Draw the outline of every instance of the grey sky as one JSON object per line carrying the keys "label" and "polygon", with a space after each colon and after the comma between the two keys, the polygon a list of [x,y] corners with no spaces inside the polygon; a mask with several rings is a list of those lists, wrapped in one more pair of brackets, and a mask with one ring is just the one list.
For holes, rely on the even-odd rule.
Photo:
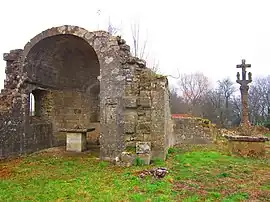
{"label": "grey sky", "polygon": [[[179,68],[180,73],[187,73],[199,71],[203,72],[214,81],[228,76],[235,80],[236,70],[235,66],[244,58],[252,65],[253,77],[270,74],[269,62],[270,50],[270,0],[178,0],[154,1],[138,0],[134,1],[122,0],[99,0],[95,1],[85,0],[51,0],[43,1],[25,0],[1,1],[0,14],[1,24],[0,53],[7,52],[11,49],[23,48],[26,43],[37,34],[51,27],[65,24],[76,25],[92,31],[98,29],[106,29],[110,15],[112,23],[120,28],[122,36],[130,43],[131,36],[130,31],[130,25],[134,22],[140,22],[142,38],[148,39],[148,51],[152,57],[159,61],[161,72],[176,75]],[[3,87],[5,63],[0,61],[0,88]],[[100,17],[96,14],[100,10]]]}

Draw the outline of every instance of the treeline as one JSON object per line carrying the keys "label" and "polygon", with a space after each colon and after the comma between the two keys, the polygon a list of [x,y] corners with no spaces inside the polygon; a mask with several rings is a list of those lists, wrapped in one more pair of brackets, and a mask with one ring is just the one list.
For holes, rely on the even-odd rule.
{"label": "treeline", "polygon": [[[181,113],[194,115],[210,119],[213,122],[222,127],[229,127],[238,125],[241,121],[241,98],[239,89],[240,85],[228,78],[225,78],[217,82],[217,87],[214,88],[209,79],[202,73],[194,73],[192,74],[184,74],[180,76],[175,86],[171,87],[171,107],[172,113]],[[255,78],[250,85],[249,94],[249,117],[252,124],[270,124],[270,76]]]}

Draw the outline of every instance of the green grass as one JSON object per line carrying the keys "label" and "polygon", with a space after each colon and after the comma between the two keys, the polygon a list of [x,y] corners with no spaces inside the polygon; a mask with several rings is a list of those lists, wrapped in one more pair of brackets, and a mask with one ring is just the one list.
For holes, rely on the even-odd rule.
{"label": "green grass", "polygon": [[[42,154],[36,154],[16,160],[0,163],[0,201],[140,201],[152,201],[156,202],[167,201],[222,201],[226,202],[231,201],[241,201],[257,199],[261,201],[265,201],[269,200],[270,174],[270,167],[266,160],[247,159],[232,157],[222,153],[213,148],[196,147],[187,149],[181,148],[170,148],[167,161],[158,160],[154,161],[152,166],[145,166],[143,165],[126,168],[115,166],[107,162],[99,161],[93,156],[88,155],[80,156],[69,156],[58,154],[54,155]],[[169,168],[169,173],[163,180],[158,180],[148,177],[145,179],[139,179],[138,174],[141,170],[149,169],[154,166],[164,166]]]}

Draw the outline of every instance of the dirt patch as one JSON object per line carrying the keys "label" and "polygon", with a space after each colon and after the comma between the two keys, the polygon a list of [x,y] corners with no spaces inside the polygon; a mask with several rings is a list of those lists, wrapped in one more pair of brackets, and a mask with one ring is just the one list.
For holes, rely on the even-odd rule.
{"label": "dirt patch", "polygon": [[2,166],[4,167],[0,167],[0,179],[6,178],[10,177],[12,173],[12,169],[11,168],[7,166]]}
{"label": "dirt patch", "polygon": [[195,192],[200,194],[202,196],[206,196],[208,192],[203,185],[198,182],[189,180],[190,181],[182,182],[178,182],[174,183],[174,190],[177,191],[183,191],[183,190],[195,193]]}
{"label": "dirt patch", "polygon": [[21,158],[16,158],[18,159],[10,159],[0,162],[0,179],[4,179],[9,178],[12,174],[15,167],[19,166],[22,160]]}
{"label": "dirt patch", "polygon": [[32,154],[32,155],[36,155],[36,154],[44,156],[50,156],[73,157],[77,157],[92,156],[99,157],[99,155],[100,147],[97,145],[92,145],[88,146],[86,151],[82,152],[74,152],[66,151],[66,147],[64,146],[59,147],[55,147],[39,151]]}

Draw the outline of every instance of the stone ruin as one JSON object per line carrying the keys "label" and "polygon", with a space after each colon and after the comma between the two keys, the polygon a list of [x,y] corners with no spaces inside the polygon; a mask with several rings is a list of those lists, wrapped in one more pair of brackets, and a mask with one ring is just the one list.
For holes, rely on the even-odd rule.
{"label": "stone ruin", "polygon": [[[52,28],[37,35],[28,42],[23,49],[16,49],[4,54],[3,58],[6,62],[6,78],[0,96],[0,159],[13,155],[21,155],[56,146],[66,145],[65,133],[61,132],[61,128],[72,129],[78,128],[86,129],[95,125],[100,127],[99,137],[100,147],[100,156],[101,160],[119,161],[133,161],[136,155],[146,155],[148,160],[158,158],[165,159],[168,148],[173,145],[170,108],[169,103],[169,92],[167,78],[156,74],[146,67],[145,61],[133,57],[130,52],[130,48],[120,36],[111,36],[108,32],[102,31],[91,32],[79,27],[66,25]],[[34,114],[31,113],[31,96],[34,96]],[[145,151],[139,145],[148,145]]]}
{"label": "stone ruin", "polygon": [[209,120],[191,116],[182,116],[182,114],[174,114],[172,115],[173,125],[173,137],[175,138],[174,142],[178,145],[183,144],[213,144],[216,136],[216,127],[213,127],[213,123],[212,125]]}

